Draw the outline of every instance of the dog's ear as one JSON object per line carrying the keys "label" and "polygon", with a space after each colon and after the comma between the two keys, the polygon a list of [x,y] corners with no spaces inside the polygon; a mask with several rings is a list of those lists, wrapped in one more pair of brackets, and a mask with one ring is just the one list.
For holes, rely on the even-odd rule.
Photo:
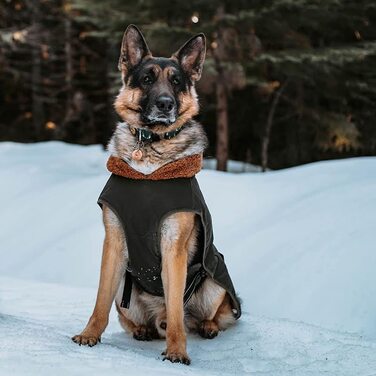
{"label": "dog's ear", "polygon": [[142,34],[138,28],[134,25],[129,25],[126,30],[123,37],[121,48],[120,56],[118,66],[119,70],[126,74],[129,70],[138,64],[147,56],[151,56],[151,53]]}
{"label": "dog's ear", "polygon": [[188,75],[192,81],[197,81],[200,79],[202,71],[206,53],[206,43],[205,36],[202,32],[189,40],[176,52],[171,57],[177,59],[183,69]]}

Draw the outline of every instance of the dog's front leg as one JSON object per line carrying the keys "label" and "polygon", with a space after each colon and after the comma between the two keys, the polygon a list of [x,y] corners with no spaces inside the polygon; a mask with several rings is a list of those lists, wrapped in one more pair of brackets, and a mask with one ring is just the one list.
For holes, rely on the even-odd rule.
{"label": "dog's front leg", "polygon": [[124,252],[125,246],[125,241],[124,232],[114,213],[104,206],[103,211],[103,219],[106,233],[103,248],[99,286],[97,296],[95,307],[87,325],[81,334],[72,337],[73,341],[80,345],[85,345],[94,346],[101,338],[101,336],[108,324],[109,313],[125,269],[125,256]]}
{"label": "dog's front leg", "polygon": [[162,278],[164,290],[166,306],[167,319],[166,340],[167,348],[163,355],[165,355],[164,359],[168,359],[172,362],[178,362],[186,364],[191,363],[186,351],[186,336],[184,324],[184,310],[183,301],[187,272],[188,246],[189,240],[193,233],[194,225],[194,213],[187,213],[183,212],[174,214],[165,221],[162,228],[161,244],[162,262]]}

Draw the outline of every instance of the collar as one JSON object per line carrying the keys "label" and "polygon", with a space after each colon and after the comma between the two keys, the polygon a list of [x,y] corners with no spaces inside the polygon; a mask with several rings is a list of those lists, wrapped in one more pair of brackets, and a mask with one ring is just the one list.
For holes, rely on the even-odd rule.
{"label": "collar", "polygon": [[174,137],[178,135],[185,126],[185,124],[183,124],[183,125],[171,131],[159,134],[145,128],[137,128],[130,125],[128,125],[130,131],[132,135],[136,137],[138,142],[144,142],[151,143],[156,141],[165,140],[169,140]]}
{"label": "collar", "polygon": [[150,174],[146,175],[134,169],[126,162],[120,158],[112,156],[110,156],[107,162],[107,169],[114,174],[131,179],[142,180],[163,180],[179,178],[190,178],[196,175],[202,169],[202,154],[195,154],[166,164]]}

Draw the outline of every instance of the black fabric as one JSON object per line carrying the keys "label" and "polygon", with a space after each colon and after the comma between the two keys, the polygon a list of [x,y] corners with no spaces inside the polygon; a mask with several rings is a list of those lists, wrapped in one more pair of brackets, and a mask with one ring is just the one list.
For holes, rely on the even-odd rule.
{"label": "black fabric", "polygon": [[[213,243],[213,234],[211,217],[200,189],[196,177],[154,181],[150,180],[136,180],[118,176],[113,174],[109,179],[98,200],[99,206],[106,205],[118,216],[122,223],[126,237],[129,255],[129,270],[134,281],[143,289],[153,295],[163,296],[163,288],[161,276],[161,254],[160,250],[161,226],[164,218],[175,212],[188,211],[197,213],[201,219],[201,230],[198,253],[189,266],[186,285],[187,289],[195,282],[196,272],[202,269],[220,285],[227,290],[231,298],[235,317],[239,318],[241,314],[241,307],[225,264],[223,255],[219,253]],[[192,291],[186,291],[185,296]]]}
{"label": "black fabric", "polygon": [[125,275],[124,287],[121,304],[121,307],[128,308],[129,308],[131,298],[132,286],[132,277],[131,272],[127,269]]}

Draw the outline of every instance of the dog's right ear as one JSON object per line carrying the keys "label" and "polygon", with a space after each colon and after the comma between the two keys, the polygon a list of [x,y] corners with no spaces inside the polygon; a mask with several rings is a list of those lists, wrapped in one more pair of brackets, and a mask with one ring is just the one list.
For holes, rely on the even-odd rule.
{"label": "dog's right ear", "polygon": [[138,64],[147,56],[151,56],[151,53],[141,32],[136,26],[131,24],[127,28],[124,34],[121,47],[121,51],[118,65],[118,69],[125,74],[132,68]]}

